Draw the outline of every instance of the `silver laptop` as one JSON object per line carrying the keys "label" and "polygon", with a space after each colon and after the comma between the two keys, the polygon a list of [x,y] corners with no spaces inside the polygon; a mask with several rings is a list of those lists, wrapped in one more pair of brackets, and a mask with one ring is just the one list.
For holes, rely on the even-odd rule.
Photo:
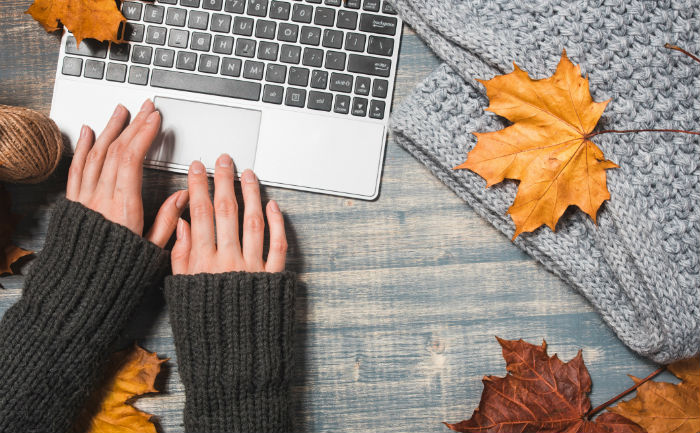
{"label": "silver laptop", "polygon": [[99,133],[118,102],[134,113],[146,98],[151,98],[162,115],[162,129],[147,158],[146,166],[185,173],[192,160],[201,160],[212,174],[217,156],[225,152],[232,156],[239,171],[252,168],[264,184],[370,200],[378,196],[402,25],[391,5],[385,0],[160,0],[154,2],[124,1],[120,7],[127,21],[121,29],[123,44],[84,41],[78,46],[74,37],[67,32],[62,39],[51,112],[51,116],[74,147],[83,122]]}

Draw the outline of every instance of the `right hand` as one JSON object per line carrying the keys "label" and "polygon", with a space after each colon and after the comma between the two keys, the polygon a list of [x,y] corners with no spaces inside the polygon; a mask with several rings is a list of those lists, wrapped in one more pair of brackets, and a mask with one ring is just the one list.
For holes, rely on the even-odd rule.
{"label": "right hand", "polygon": [[242,240],[239,240],[239,221],[238,208],[234,188],[234,165],[230,155],[224,154],[217,159],[214,178],[215,190],[213,207],[209,196],[207,175],[204,165],[198,161],[194,161],[189,168],[188,179],[191,225],[180,218],[176,232],[177,240],[172,250],[171,257],[173,274],[221,273],[234,271],[257,272],[283,272],[285,265],[287,246],[283,217],[276,202],[272,201],[267,202],[266,213],[270,235],[270,245],[267,261],[263,261],[263,243],[265,226],[261,203],[259,184],[257,178],[251,170],[245,170],[241,175],[241,185],[244,202]]}

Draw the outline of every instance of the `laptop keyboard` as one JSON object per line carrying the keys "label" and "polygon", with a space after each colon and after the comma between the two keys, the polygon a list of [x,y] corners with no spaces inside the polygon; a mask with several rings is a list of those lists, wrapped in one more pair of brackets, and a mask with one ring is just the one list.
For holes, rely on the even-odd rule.
{"label": "laptop keyboard", "polygon": [[73,36],[67,36],[61,74],[92,79],[192,92],[369,118],[383,119],[387,108],[392,62],[400,30],[395,10],[386,0],[159,0],[155,3],[123,1],[121,10],[127,20],[120,33],[125,43],[102,43],[87,39],[78,46]]}

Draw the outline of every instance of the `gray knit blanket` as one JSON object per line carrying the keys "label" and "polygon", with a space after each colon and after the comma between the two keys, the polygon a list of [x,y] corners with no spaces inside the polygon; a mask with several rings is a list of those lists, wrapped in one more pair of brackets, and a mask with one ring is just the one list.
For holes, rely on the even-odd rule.
{"label": "gray knit blanket", "polygon": [[[451,169],[464,161],[477,139],[470,133],[499,130],[507,126],[507,121],[483,109],[488,106],[485,90],[475,79],[486,79],[513,71],[513,61],[533,78],[552,76],[563,52],[589,76],[592,97],[597,101],[613,98],[598,125],[599,129],[639,129],[643,128],[700,129],[700,65],[681,53],[663,48],[666,42],[700,53],[700,2],[691,0],[652,1],[648,0],[392,0],[400,14],[445,62],[418,86],[410,97],[394,110],[391,124],[396,140],[464,200],[510,239],[515,227],[506,211],[514,199],[517,184],[511,180],[486,189],[484,180],[470,171]],[[611,199],[600,208],[597,227],[582,211],[569,209],[558,223],[556,233],[545,227],[519,236],[515,243],[586,297],[629,348],[661,364],[700,353],[700,137],[675,133],[600,134],[592,140],[621,168],[607,171]]]}

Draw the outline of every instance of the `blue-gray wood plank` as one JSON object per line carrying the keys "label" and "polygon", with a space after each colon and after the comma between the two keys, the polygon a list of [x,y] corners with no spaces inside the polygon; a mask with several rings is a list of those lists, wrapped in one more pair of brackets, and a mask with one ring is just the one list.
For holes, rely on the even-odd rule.
{"label": "blue-gray wood plank", "polygon": [[[626,373],[644,376],[655,367],[626,349],[584,299],[524,253],[482,219],[390,138],[388,144],[380,198],[371,202],[265,187],[263,196],[276,199],[284,211],[290,238],[289,268],[299,273],[300,291],[297,308],[296,371],[293,387],[297,430],[308,432],[446,432],[441,421],[457,421],[469,416],[478,403],[484,374],[505,374],[504,365],[494,335],[512,339],[523,338],[536,344],[546,338],[551,351],[568,360],[581,348],[593,379],[592,404],[599,404],[631,384]],[[58,47],[58,37],[46,33],[24,13],[30,0],[0,0],[0,103],[25,106],[49,112]],[[163,393],[138,400],[137,406],[155,415],[160,429],[166,433],[182,432],[183,388],[178,378],[175,351],[162,294],[150,294],[122,338],[123,345],[136,340],[144,347],[169,358],[161,383]],[[48,216],[53,202],[65,191],[66,161],[50,180],[35,186],[10,185],[14,211],[24,216],[15,234],[16,244],[39,252],[43,245]],[[415,34],[406,28],[401,47],[395,103],[406,97],[415,85],[439,64],[438,60]],[[170,193],[185,186],[185,176],[146,169],[144,187],[147,219],[152,219],[158,204]],[[0,278],[0,316],[20,297],[23,275]],[[26,275],[31,261],[21,271]]]}

